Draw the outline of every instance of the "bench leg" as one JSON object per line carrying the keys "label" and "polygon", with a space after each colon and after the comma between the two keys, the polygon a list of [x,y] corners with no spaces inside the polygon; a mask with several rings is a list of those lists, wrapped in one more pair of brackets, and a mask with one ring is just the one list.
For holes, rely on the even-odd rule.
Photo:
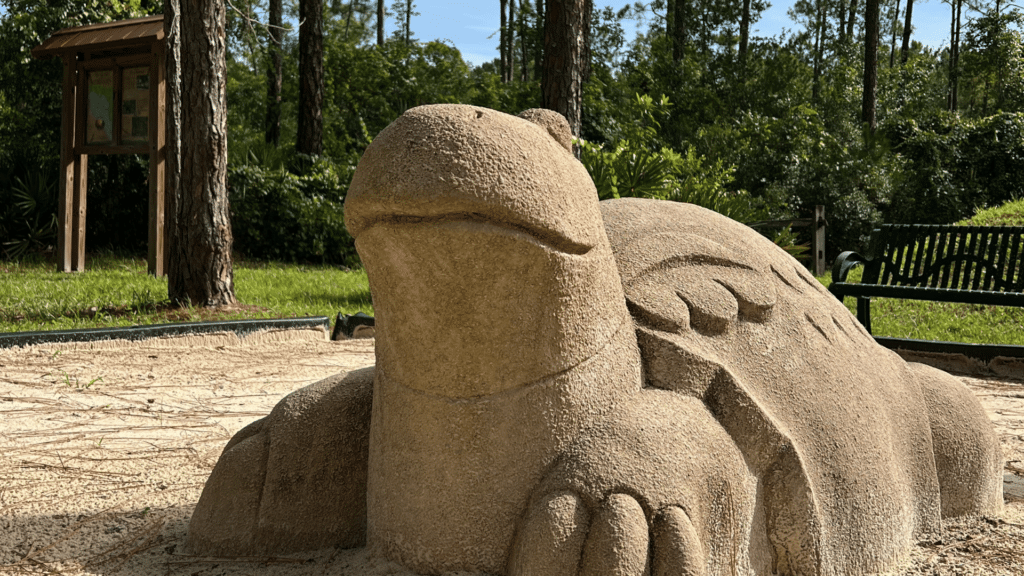
{"label": "bench leg", "polygon": [[870,335],[872,333],[870,311],[870,303],[871,299],[868,297],[857,297],[857,315],[858,319]]}

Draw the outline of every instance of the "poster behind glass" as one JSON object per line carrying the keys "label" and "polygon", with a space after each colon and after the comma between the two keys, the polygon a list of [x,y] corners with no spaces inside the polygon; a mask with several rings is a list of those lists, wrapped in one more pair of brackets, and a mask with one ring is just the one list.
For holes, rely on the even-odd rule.
{"label": "poster behind glass", "polygon": [[114,100],[113,70],[96,70],[88,72],[88,107],[86,131],[86,144],[113,144],[113,119],[112,115]]}
{"label": "poster behind glass", "polygon": [[146,144],[149,140],[149,95],[150,67],[144,67],[126,68],[122,70],[121,115],[120,144]]}

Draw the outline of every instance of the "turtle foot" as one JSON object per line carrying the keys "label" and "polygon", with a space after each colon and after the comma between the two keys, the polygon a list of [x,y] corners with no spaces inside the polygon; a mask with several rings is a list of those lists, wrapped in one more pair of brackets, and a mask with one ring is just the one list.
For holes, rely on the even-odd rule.
{"label": "turtle foot", "polygon": [[922,387],[931,429],[933,449],[941,499],[941,513],[944,518],[971,515],[995,515],[1001,513],[1003,504],[1002,483],[1003,457],[999,442],[986,412],[968,388],[955,378],[937,369],[922,364],[908,363]]}
{"label": "turtle foot", "polygon": [[368,437],[374,368],[368,368],[334,376],[296,391],[279,402],[270,415],[243,428],[229,441],[209,478],[190,521],[186,544],[192,553],[219,556],[247,556],[281,554],[337,546],[345,549],[365,544]]}
{"label": "turtle foot", "polygon": [[687,514],[679,506],[669,506],[660,511],[649,525],[646,514],[638,501],[628,494],[615,493],[602,502],[591,517],[581,497],[571,492],[552,493],[539,500],[530,510],[512,554],[508,572],[510,576],[528,575],[549,576],[577,573],[581,576],[613,575],[618,576],[665,575],[704,576],[707,559],[704,548]]}

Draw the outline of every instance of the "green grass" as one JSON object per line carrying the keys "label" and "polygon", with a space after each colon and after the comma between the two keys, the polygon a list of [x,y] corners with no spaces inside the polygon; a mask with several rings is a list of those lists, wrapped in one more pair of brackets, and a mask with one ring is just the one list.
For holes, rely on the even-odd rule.
{"label": "green grass", "polygon": [[145,259],[107,254],[91,254],[87,259],[85,272],[68,274],[55,272],[55,265],[41,258],[17,262],[0,262],[0,332],[96,328],[190,321],[318,316],[334,317],[337,313],[372,312],[367,278],[364,271],[343,271],[335,267],[239,261],[234,261],[234,279],[239,306],[226,310],[191,308],[179,309],[168,306],[166,280],[147,275]]}
{"label": "green grass", "polygon": [[[879,298],[873,298],[871,306],[872,332],[874,336],[986,344],[1003,344],[1024,345],[1024,312],[1022,308]],[[850,272],[848,282],[860,282],[862,269],[858,268]],[[849,297],[844,300],[847,308],[856,316],[856,298]],[[831,284],[830,274],[817,279],[826,287]]]}
{"label": "green grass", "polygon": [[1024,226],[1024,199],[980,211],[971,218],[958,222],[957,225],[970,226]]}

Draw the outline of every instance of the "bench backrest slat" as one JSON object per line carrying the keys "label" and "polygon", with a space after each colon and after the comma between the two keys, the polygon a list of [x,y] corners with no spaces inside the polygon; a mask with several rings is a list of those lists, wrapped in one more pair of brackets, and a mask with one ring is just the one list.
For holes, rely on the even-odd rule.
{"label": "bench backrest slat", "polygon": [[899,268],[899,272],[902,277],[909,278],[915,276],[914,258],[924,248],[912,239],[920,237],[921,231],[920,225],[915,225],[908,231],[909,235],[906,239],[905,252],[902,261],[896,260],[901,263]]}
{"label": "bench backrest slat", "polygon": [[[909,273],[915,275],[921,275],[923,271],[922,264],[922,260],[927,261],[927,257],[930,249],[934,248],[934,235],[925,228],[919,227],[918,233],[922,239],[916,247],[914,259],[912,265],[910,266]],[[925,283],[928,278],[922,278],[921,282]]]}
{"label": "bench backrest slat", "polygon": [[869,264],[865,268],[862,282],[883,285],[925,287],[971,291],[1024,292],[1024,279],[1019,258],[1024,257],[1024,227],[973,227],[938,225],[885,225],[872,233]]}
{"label": "bench backrest slat", "polygon": [[[983,230],[973,236],[976,238],[976,248],[973,254],[975,254],[977,265],[968,267],[971,269],[969,290],[978,290],[982,279],[988,266],[984,265],[989,261],[986,258],[989,252],[989,231]],[[965,277],[964,287],[968,290],[968,283]]]}
{"label": "bench backrest slat", "polygon": [[1013,271],[1005,269],[1008,261],[1007,255],[1010,239],[1014,235],[1011,230],[1004,227],[1000,227],[998,232],[999,240],[994,260],[996,269],[999,273],[990,276],[990,282],[983,288],[990,291],[995,290],[1005,289],[1007,276],[1011,280],[1008,284],[1012,285]]}
{"label": "bench backrest slat", "polygon": [[974,240],[974,236],[963,231],[958,236],[957,248],[954,255],[952,275],[949,288],[954,289],[961,289],[961,279],[964,266],[965,258],[970,252]]}
{"label": "bench backrest slat", "polygon": [[1020,255],[1021,241],[1024,240],[1021,233],[1017,232],[1011,241],[1010,258],[1010,265],[1006,266],[1007,274],[1007,287],[1004,289],[1010,292],[1019,292],[1024,291],[1024,287],[1021,283],[1024,278],[1020,273]]}
{"label": "bench backrest slat", "polygon": [[951,235],[949,231],[943,230],[936,230],[937,244],[933,244],[933,248],[930,252],[928,265],[929,275],[928,286],[934,288],[942,287],[941,274],[942,276],[942,270],[939,264],[945,252],[947,243]]}

